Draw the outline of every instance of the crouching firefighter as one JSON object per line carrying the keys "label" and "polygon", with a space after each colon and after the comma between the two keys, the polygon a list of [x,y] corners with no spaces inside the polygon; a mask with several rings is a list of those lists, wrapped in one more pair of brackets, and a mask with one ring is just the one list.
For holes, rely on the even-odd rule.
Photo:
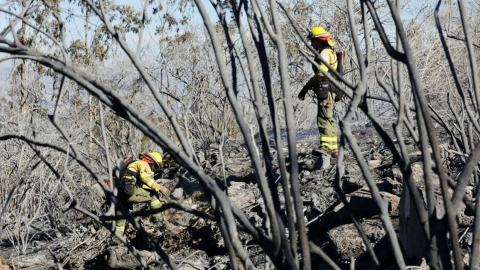
{"label": "crouching firefighter", "polygon": [[[311,89],[316,93],[318,103],[317,124],[320,136],[320,145],[318,149],[313,149],[312,154],[317,156],[330,155],[334,157],[338,156],[337,135],[336,123],[333,117],[333,113],[334,103],[340,101],[343,96],[335,85],[325,76],[323,72],[329,72],[329,68],[317,58],[315,61],[320,67],[320,71],[313,63],[312,65],[315,75],[307,82],[298,95],[299,100],[304,100],[306,93]],[[335,46],[335,42],[329,33],[320,27],[314,27],[307,36],[312,46],[319,54],[322,59],[341,74],[343,71],[343,53],[336,53],[333,48]]]}
{"label": "crouching firefighter", "polygon": [[[140,154],[137,160],[131,156],[127,157],[120,165],[120,183],[118,195],[119,201],[129,210],[134,203],[149,203],[151,209],[156,209],[160,208],[165,200],[159,196],[159,191],[168,198],[170,195],[170,191],[165,187],[155,182],[154,175],[159,173],[162,168],[162,156],[156,152]],[[161,226],[165,220],[163,212],[152,214],[151,218],[154,223]],[[124,234],[126,221],[125,219],[121,219],[116,222],[115,230],[121,234]],[[113,244],[118,244],[120,240],[113,236],[112,240]],[[122,215],[121,211],[117,210],[116,215]]]}

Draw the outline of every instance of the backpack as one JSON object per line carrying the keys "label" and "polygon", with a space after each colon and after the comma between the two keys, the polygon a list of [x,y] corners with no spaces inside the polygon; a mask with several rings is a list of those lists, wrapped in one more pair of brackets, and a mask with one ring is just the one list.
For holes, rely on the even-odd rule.
{"label": "backpack", "polygon": [[[128,196],[132,196],[134,192],[135,180],[133,179],[128,179],[124,178],[128,173],[128,166],[132,163],[136,161],[136,159],[131,155],[127,157],[119,164],[120,184],[120,191],[122,191]],[[112,175],[115,179],[115,171],[113,171]],[[129,175],[129,176],[134,177],[133,175]]]}
{"label": "backpack", "polygon": [[127,171],[128,165],[129,165],[135,161],[136,159],[135,160],[131,154],[130,156],[126,157],[121,163],[120,161],[119,170],[120,176],[124,175]]}
{"label": "backpack", "polygon": [[343,76],[344,74],[344,67],[345,53],[343,52],[336,52],[337,60],[337,67],[336,71],[341,75]]}
{"label": "backpack", "polygon": [[[336,71],[342,76],[344,75],[344,67],[345,53],[343,52],[335,52],[337,57],[337,67]],[[342,100],[342,99],[345,95],[341,93],[340,89],[333,84],[332,83],[332,88],[334,93],[336,94],[335,101],[336,102],[338,102]],[[336,78],[337,80],[337,76],[333,76]]]}

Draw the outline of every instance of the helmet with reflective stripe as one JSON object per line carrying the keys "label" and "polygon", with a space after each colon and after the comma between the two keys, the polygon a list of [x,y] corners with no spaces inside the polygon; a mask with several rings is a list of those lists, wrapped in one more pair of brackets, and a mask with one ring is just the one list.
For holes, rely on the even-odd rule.
{"label": "helmet with reflective stripe", "polygon": [[147,155],[150,155],[154,160],[154,161],[157,165],[161,165],[162,161],[162,157],[159,153],[155,152],[151,152]]}
{"label": "helmet with reflective stripe", "polygon": [[307,37],[308,39],[319,38],[323,38],[331,35],[321,27],[314,27],[309,33]]}
{"label": "helmet with reflective stripe", "polygon": [[161,169],[162,165],[162,157],[159,153],[155,152],[151,152],[147,154],[141,154],[140,157],[142,159],[149,163],[153,163],[156,165],[155,167],[158,172]]}

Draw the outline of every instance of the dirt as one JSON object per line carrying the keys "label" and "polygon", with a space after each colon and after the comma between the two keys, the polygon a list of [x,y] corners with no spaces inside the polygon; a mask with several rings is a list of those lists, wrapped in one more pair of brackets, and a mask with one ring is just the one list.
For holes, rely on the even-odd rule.
{"label": "dirt", "polygon": [[[64,217],[64,224],[75,221],[75,226],[58,225],[54,230],[46,219],[39,219],[32,225],[38,227],[38,232],[32,236],[32,245],[22,255],[8,238],[0,240],[0,254],[6,261],[0,260],[0,270],[17,268],[42,269],[56,268],[59,263],[64,269],[139,269],[140,264],[124,246],[109,247],[110,232],[82,215],[71,213]],[[365,269],[372,263],[365,254],[366,247],[351,220],[345,207],[340,201],[333,184],[337,167],[336,160],[332,159],[330,166],[325,169],[315,168],[316,158],[309,154],[316,139],[303,141],[298,144],[299,178],[309,239],[319,246],[340,265],[347,267],[350,258],[358,259],[358,269]],[[138,218],[147,231],[183,270],[215,269],[222,270],[231,268],[230,261],[219,229],[215,221],[205,219],[180,211],[170,210],[167,223],[160,227],[151,223],[147,217]],[[218,151],[202,155],[203,167],[229,195],[233,203],[245,212],[252,224],[259,227],[265,226],[264,204],[256,184],[251,163],[241,142],[234,141],[227,144],[225,179],[216,177],[223,175]],[[347,152],[344,162],[345,173],[342,179],[342,188],[353,207],[355,215],[360,221],[370,242],[378,251],[382,265],[387,267],[394,262],[391,252],[382,252],[389,249],[388,242],[384,239],[385,231],[378,217],[378,212],[358,166],[351,153]],[[400,170],[391,162],[392,156],[376,135],[370,130],[355,133],[365,157],[370,160],[368,164],[382,194],[390,202],[389,211],[397,231],[403,179]],[[172,191],[171,201],[213,215],[207,196],[203,191],[201,184],[183,169],[174,166],[165,168],[163,184]],[[158,256],[132,226],[128,226],[125,235],[153,269],[161,269],[163,264]],[[252,242],[252,237],[240,232],[240,238],[246,248],[255,266],[264,268],[266,256],[256,242]],[[465,254],[471,249],[472,235],[467,229],[473,222],[471,215],[460,215],[460,230],[464,235],[461,244]],[[423,168],[420,162],[412,165],[414,180],[419,187],[423,186]],[[320,269],[329,269],[315,256],[312,261]],[[284,197],[279,187],[281,208],[285,209]],[[435,189],[439,192],[438,176],[433,177]],[[145,205],[137,204],[133,211],[144,209]],[[455,159],[448,163],[454,172]]]}

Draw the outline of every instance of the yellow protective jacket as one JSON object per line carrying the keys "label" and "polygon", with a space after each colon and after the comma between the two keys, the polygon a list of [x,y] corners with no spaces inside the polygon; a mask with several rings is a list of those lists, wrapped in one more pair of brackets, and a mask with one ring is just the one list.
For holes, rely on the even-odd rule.
{"label": "yellow protective jacket", "polygon": [[[125,176],[124,177],[128,179],[132,179],[132,177],[135,181],[136,185],[140,186],[145,189],[153,189],[152,186],[153,186],[155,182],[154,177],[154,173],[147,162],[143,160],[138,160],[131,163],[127,166],[127,172]],[[139,184],[138,180],[142,181]]]}
{"label": "yellow protective jacket", "polygon": [[[320,57],[332,67],[336,70],[337,68],[337,63],[338,65],[336,53],[335,54],[334,50],[330,47],[319,48],[320,56]],[[321,81],[326,79],[326,76],[313,64],[312,63],[312,68],[315,74],[306,84],[304,88],[306,92],[310,89],[311,89]],[[324,72],[328,72],[329,68],[318,59],[316,59],[316,61],[320,66],[320,67]]]}

